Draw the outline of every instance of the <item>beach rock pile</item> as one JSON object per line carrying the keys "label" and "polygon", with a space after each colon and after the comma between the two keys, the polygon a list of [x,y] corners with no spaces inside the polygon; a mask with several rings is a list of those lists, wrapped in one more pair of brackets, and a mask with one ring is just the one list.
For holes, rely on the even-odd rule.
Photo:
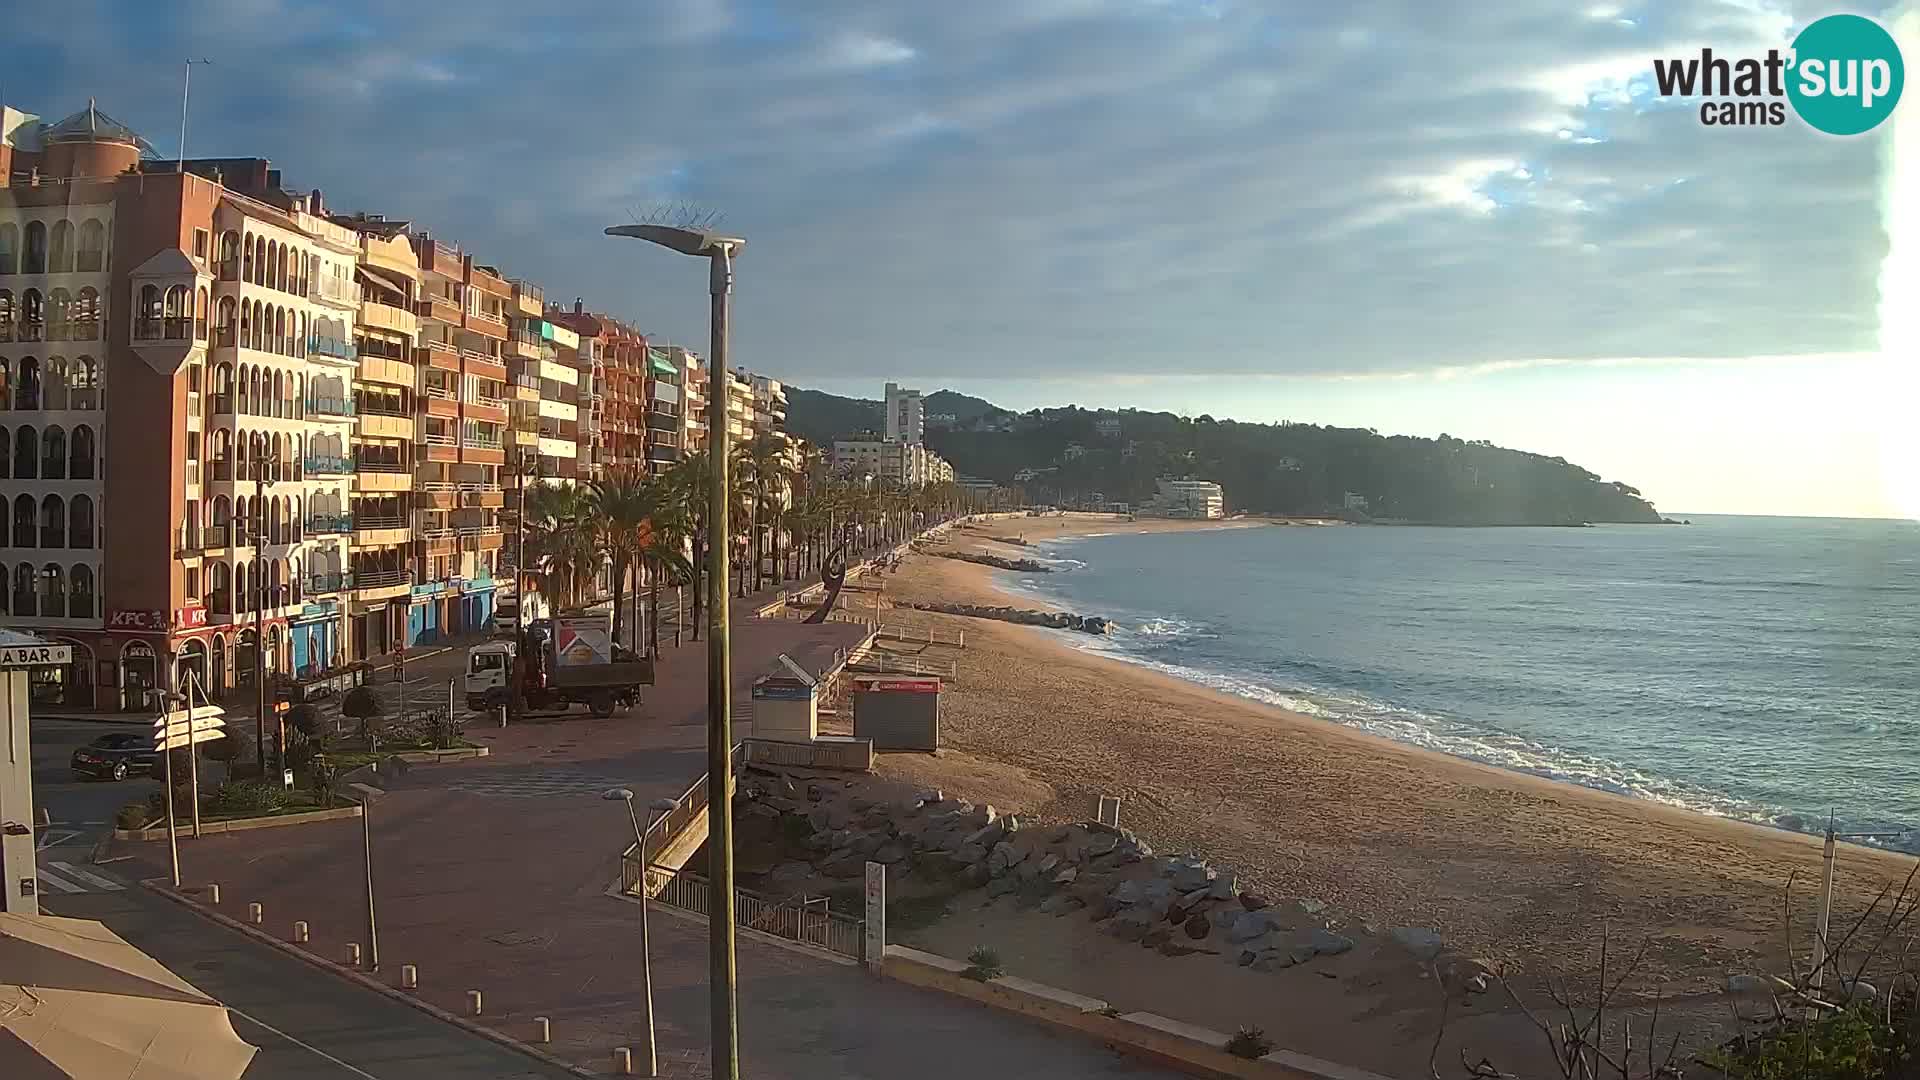
{"label": "beach rock pile", "polygon": [[1352,952],[1359,935],[1375,954],[1389,953],[1407,972],[1434,973],[1451,994],[1484,993],[1492,976],[1487,964],[1447,950],[1440,935],[1431,929],[1399,927],[1382,936],[1363,924],[1351,930],[1325,904],[1311,900],[1274,901],[1259,892],[1241,890],[1234,873],[1194,856],[1163,856],[1130,830],[1093,822],[1040,826],[994,808],[926,789],[904,797],[877,798],[856,781],[749,770],[739,789],[739,813],[781,819],[782,831],[801,834],[809,862],[775,867],[775,877],[802,878],[809,871],[834,879],[858,878],[868,861],[952,881],[964,891],[983,890],[988,901],[1009,895],[1047,915],[1065,916],[1084,911],[1110,937],[1176,956],[1212,952],[1230,964],[1269,973]]}
{"label": "beach rock pile", "polygon": [[1112,621],[1104,617],[998,606],[943,602],[915,602],[910,605],[913,609],[1060,629],[1068,629],[1103,635],[1111,631]]}
{"label": "beach rock pile", "polygon": [[981,553],[944,551],[938,553],[943,557],[1008,570],[1036,573],[1053,573],[1053,567],[1031,559],[1010,559]]}

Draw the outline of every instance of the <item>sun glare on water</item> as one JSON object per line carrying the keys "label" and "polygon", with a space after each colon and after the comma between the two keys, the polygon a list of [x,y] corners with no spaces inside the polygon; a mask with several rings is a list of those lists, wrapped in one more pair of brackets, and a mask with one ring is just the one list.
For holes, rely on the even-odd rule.
{"label": "sun glare on water", "polygon": [[[1882,199],[1889,250],[1882,267],[1879,286],[1880,363],[1885,374],[1883,395],[1865,408],[1881,411],[1882,479],[1889,505],[1901,516],[1920,520],[1920,223],[1920,101],[1910,86],[1888,121],[1895,128],[1885,143],[1887,158]],[[1920,61],[1920,4],[1908,3],[1891,27],[1907,65],[1910,84],[1914,64]]]}

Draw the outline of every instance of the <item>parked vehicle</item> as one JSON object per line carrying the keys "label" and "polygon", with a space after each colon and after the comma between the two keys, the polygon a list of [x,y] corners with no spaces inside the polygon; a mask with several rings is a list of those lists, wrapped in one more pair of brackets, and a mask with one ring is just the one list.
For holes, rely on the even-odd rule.
{"label": "parked vehicle", "polygon": [[101,778],[122,781],[134,774],[151,775],[157,760],[157,754],[150,736],[144,733],[121,732],[102,735],[87,745],[75,750],[69,764],[76,779]]}
{"label": "parked vehicle", "polygon": [[517,698],[526,708],[536,710],[563,709],[572,704],[586,705],[597,718],[638,705],[642,686],[655,682],[652,660],[611,643],[611,612],[540,619],[527,625],[516,637],[484,643],[470,648],[465,678],[466,700],[470,709],[494,709]]}
{"label": "parked vehicle", "polygon": [[522,593],[510,593],[499,596],[494,610],[492,626],[495,634],[512,634],[521,629],[519,621],[524,607],[524,619],[529,623],[547,618],[549,614],[548,605],[545,599],[538,591],[529,589]]}

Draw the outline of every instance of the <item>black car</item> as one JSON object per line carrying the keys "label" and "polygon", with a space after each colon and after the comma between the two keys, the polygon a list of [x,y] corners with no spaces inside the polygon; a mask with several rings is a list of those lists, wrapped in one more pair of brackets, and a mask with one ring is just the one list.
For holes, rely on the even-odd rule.
{"label": "black car", "polygon": [[71,760],[71,768],[76,778],[106,778],[119,782],[134,773],[150,775],[157,759],[157,753],[149,736],[135,733],[114,733],[101,736],[88,745],[76,749]]}

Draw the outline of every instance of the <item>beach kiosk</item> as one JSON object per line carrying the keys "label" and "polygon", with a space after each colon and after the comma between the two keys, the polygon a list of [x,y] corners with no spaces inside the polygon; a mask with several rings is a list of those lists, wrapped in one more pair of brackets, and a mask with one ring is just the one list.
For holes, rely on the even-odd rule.
{"label": "beach kiosk", "polygon": [[810,744],[818,739],[818,718],[817,709],[818,681],[803,668],[782,653],[775,671],[757,678],[750,689],[753,705],[752,738]]}
{"label": "beach kiosk", "polygon": [[888,674],[864,674],[853,677],[853,729],[856,738],[870,739],[875,750],[912,750],[932,752],[939,749],[941,680],[937,677]]}

